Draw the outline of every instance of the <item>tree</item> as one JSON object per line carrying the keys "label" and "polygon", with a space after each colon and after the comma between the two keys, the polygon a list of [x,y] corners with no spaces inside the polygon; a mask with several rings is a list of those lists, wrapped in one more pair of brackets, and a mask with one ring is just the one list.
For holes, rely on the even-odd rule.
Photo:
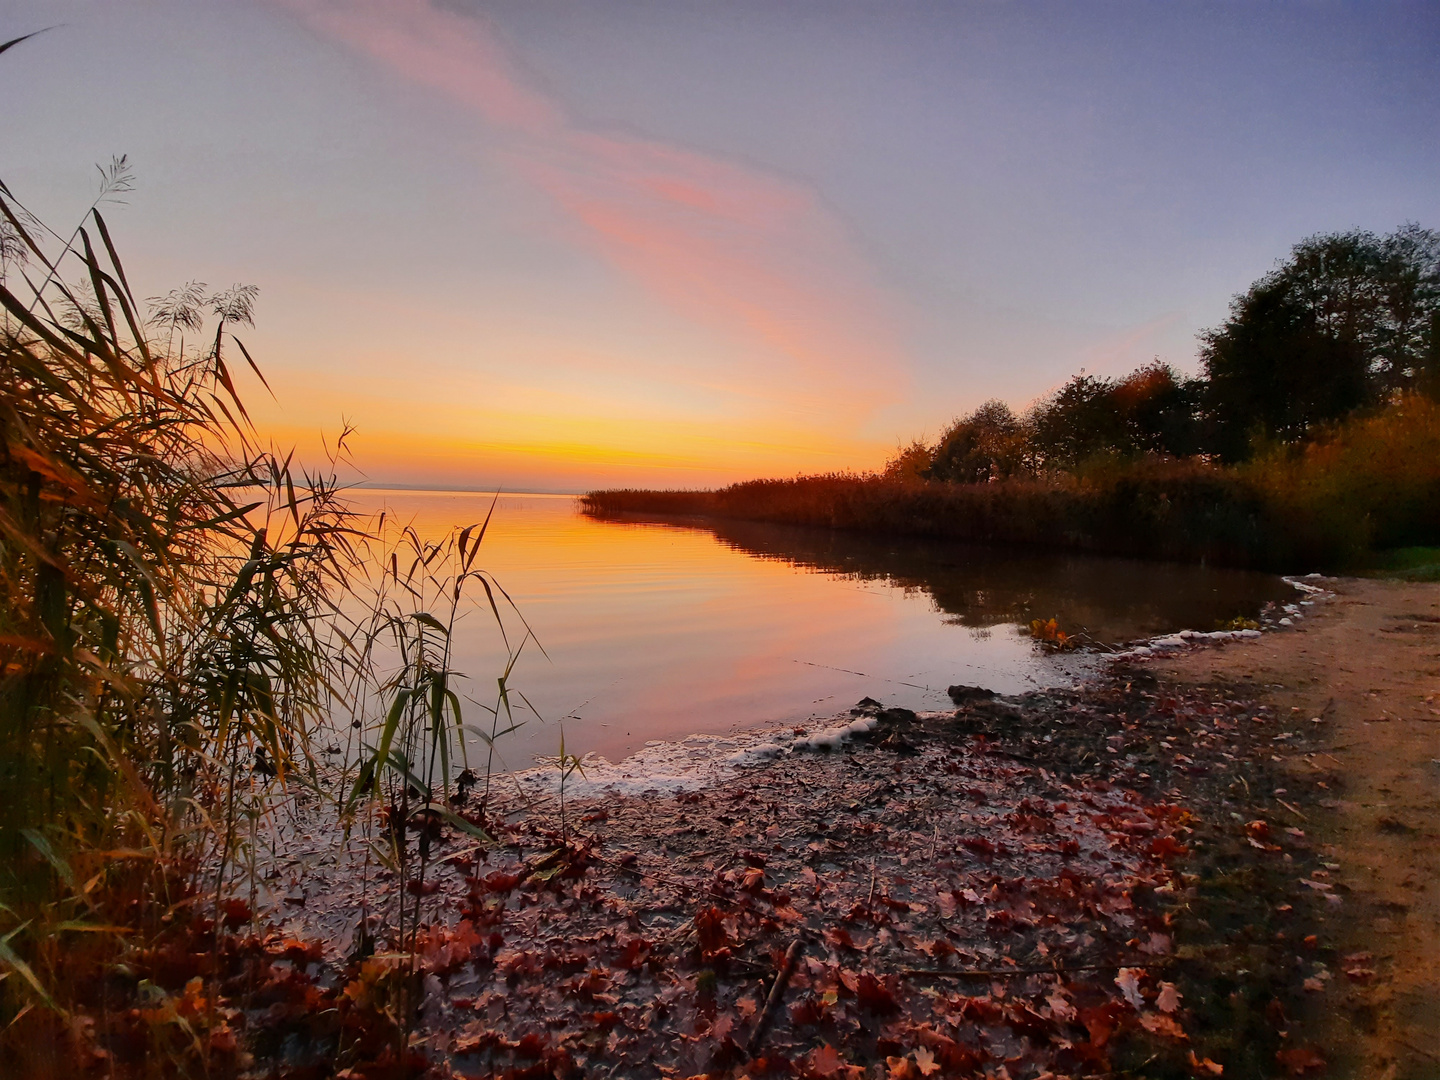
{"label": "tree", "polygon": [[933,453],[926,476],[931,479],[967,483],[983,483],[1012,476],[1024,469],[1026,440],[1020,422],[1007,405],[999,400],[989,400],[964,419],[956,420],[942,436]]}
{"label": "tree", "polygon": [[1382,401],[1395,393],[1436,384],[1437,318],[1440,314],[1440,234],[1410,224],[1383,238],[1361,230],[1309,237],[1293,247],[1289,260],[1233,300],[1229,319],[1220,327],[1202,334],[1202,358],[1207,376],[1212,449],[1229,461],[1247,457],[1258,439],[1293,441],[1363,405]]}

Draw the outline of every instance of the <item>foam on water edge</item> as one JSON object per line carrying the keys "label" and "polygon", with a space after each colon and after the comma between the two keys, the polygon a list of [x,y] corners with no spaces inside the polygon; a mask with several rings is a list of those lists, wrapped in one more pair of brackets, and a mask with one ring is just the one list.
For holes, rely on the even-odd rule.
{"label": "foam on water edge", "polygon": [[[810,726],[753,730],[727,735],[694,734],[675,742],[653,741],[616,764],[593,753],[582,759],[581,768],[564,781],[566,798],[589,798],[604,794],[631,795],[652,792],[668,794],[702,788],[747,767],[792,754],[832,752],[860,735],[873,731],[879,722],[873,715],[821,721],[832,726],[817,728]],[[513,774],[515,780],[530,794],[558,794],[560,787],[560,771],[553,765],[543,765]],[[950,715],[946,713],[920,713],[921,717]]]}

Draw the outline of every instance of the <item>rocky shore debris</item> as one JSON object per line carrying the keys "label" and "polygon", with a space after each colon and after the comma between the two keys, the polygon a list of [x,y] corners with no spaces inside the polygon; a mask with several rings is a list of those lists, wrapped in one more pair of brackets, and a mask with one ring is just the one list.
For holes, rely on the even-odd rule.
{"label": "rocky shore debris", "polygon": [[961,685],[950,685],[947,691],[948,695],[953,703],[959,706],[992,699],[996,696],[994,691],[979,686]]}
{"label": "rocky shore debris", "polygon": [[[786,754],[753,759],[706,787],[576,799],[568,845],[546,801],[514,795],[493,804],[483,823],[495,845],[448,833],[430,840],[439,871],[412,961],[420,979],[411,1040],[427,1068],[462,1076],[689,1075],[918,1078],[966,1072],[996,1076],[1088,1075],[1150,1063],[1182,1075],[1247,1075],[1244,1065],[1304,1058],[1280,1033],[1304,1004],[1304,981],[1340,962],[1302,934],[1343,895],[1324,869],[1287,816],[1267,772],[1278,717],[1219,692],[1172,695],[1138,667],[1087,687],[1004,698],[977,692],[952,713],[918,714],[867,698],[838,723],[797,736]],[[398,998],[397,954],[378,919],[369,951],[322,941],[298,962],[262,941],[247,954],[270,982],[266,1005],[235,1020],[264,1030],[263,1046],[309,1045],[342,1061],[347,1044],[376,1052],[363,1076],[383,1076],[384,1048],[355,1034],[386,1029]],[[314,867],[309,901],[276,941],[316,939],[329,911],[354,912],[360,894],[339,868]],[[364,900],[375,913],[402,898],[384,870],[373,874]],[[300,1059],[281,1056],[279,1075],[305,1076]],[[800,739],[846,730],[845,738],[825,738],[795,754]]]}

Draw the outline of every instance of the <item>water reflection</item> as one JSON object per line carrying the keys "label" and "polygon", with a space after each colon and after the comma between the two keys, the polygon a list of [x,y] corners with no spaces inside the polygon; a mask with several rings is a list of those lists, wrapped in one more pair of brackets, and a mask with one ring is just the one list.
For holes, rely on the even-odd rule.
{"label": "water reflection", "polygon": [[740,521],[680,521],[654,518],[653,523],[705,528],[728,546],[753,557],[779,560],[809,570],[924,592],[954,623],[978,628],[1054,617],[1063,630],[1084,630],[1101,641],[1115,642],[1187,628],[1207,630],[1238,615],[1254,617],[1266,601],[1294,602],[1295,590],[1273,575],[1201,566],[953,543],[907,537],[891,537]]}
{"label": "water reflection", "polygon": [[[865,696],[916,709],[945,708],[947,686],[961,681],[1008,693],[1069,681],[1086,658],[1045,656],[1015,626],[1033,617],[1058,617],[1062,626],[1114,640],[1188,627],[1208,629],[1216,619],[1257,612],[1266,598],[1287,597],[1288,586],[1264,575],[1037,553],[1020,553],[738,522],[610,521],[584,516],[572,497],[504,496],[500,499],[479,560],[511,594],[548,654],[528,649],[511,678],[538,714],[504,743],[505,765],[527,768],[536,755],[556,754],[562,725],[568,751],[600,753],[616,762],[647,742],[834,716]],[[484,518],[492,498],[468,493],[364,491],[358,501],[389,512],[429,538]],[[491,704],[506,655],[489,613],[481,606],[462,619],[452,642],[474,720],[482,716],[478,703]]]}

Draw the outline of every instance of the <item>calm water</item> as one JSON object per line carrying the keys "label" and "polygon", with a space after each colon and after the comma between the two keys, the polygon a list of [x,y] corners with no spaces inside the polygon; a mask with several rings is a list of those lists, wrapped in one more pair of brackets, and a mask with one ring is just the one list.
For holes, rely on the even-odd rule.
{"label": "calm water", "polygon": [[[563,726],[567,751],[596,753],[617,761],[652,740],[675,740],[696,732],[719,733],[840,713],[864,696],[917,709],[948,707],[947,686],[960,681],[1008,693],[1071,681],[1092,658],[1043,656],[1019,627],[1040,616],[1111,642],[1186,628],[1211,629],[1216,620],[1256,613],[1267,599],[1293,600],[1295,592],[1274,576],[1115,559],[1026,553],[739,522],[700,525],[640,520],[598,520],[582,515],[571,496],[502,495],[479,559],[513,597],[549,655],[527,649],[511,679],[539,712],[503,746],[508,767],[527,768],[537,754],[556,754]],[[356,493],[360,507],[385,507],[429,537],[484,518],[490,495],[366,490]],[[505,656],[488,609],[469,612],[457,635],[456,662],[474,699],[489,704]]]}

